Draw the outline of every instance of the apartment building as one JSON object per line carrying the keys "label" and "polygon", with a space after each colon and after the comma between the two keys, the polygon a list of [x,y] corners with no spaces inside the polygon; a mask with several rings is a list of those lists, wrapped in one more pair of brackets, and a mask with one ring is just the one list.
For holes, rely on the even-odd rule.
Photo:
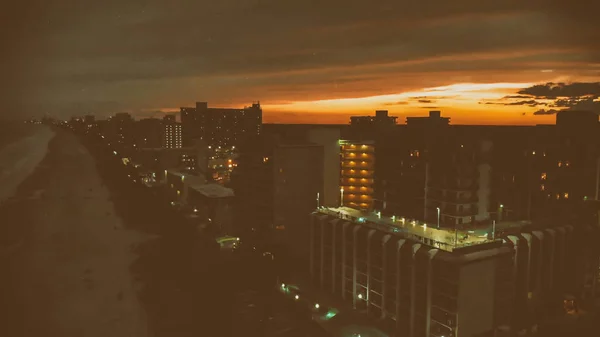
{"label": "apartment building", "polygon": [[310,274],[315,284],[342,299],[352,308],[382,322],[394,336],[472,336],[494,330],[498,326],[508,323],[510,313],[511,287],[511,249],[498,240],[484,240],[463,245],[455,241],[454,233],[394,219],[377,217],[346,208],[321,209],[311,215],[311,255]]}
{"label": "apartment building", "polygon": [[262,110],[259,102],[255,102],[251,106],[242,108],[219,108],[209,107],[207,102],[197,102],[195,108],[187,107],[182,107],[180,110],[183,135],[183,146],[189,146],[195,139],[200,139],[204,141],[210,146],[221,146],[225,147],[238,146],[243,139],[252,135],[260,135],[262,127]]}
{"label": "apartment building", "polygon": [[516,333],[536,331],[538,325],[564,315],[564,299],[583,301],[597,295],[600,250],[590,243],[599,239],[599,227],[590,224],[576,226],[566,225],[550,227],[528,223],[502,223],[496,228],[505,228],[485,237],[464,237],[462,233],[396,217],[385,217],[380,214],[366,213],[345,207],[317,209],[310,217],[310,275],[315,285],[346,301],[348,306],[379,321],[389,328],[390,334],[404,336],[491,336],[499,329]]}
{"label": "apartment building", "polygon": [[168,115],[163,118],[162,147],[168,149],[179,148],[183,148],[182,133],[182,124],[175,122],[175,115]]}
{"label": "apartment building", "polygon": [[482,222],[490,222],[491,170],[490,159],[491,161],[492,142],[475,140],[467,142],[452,133],[447,133],[445,137],[439,137],[437,143],[429,147],[428,158],[425,167],[425,205],[424,220],[428,222],[435,222],[436,226],[447,227],[469,227]]}
{"label": "apartment building", "polygon": [[374,142],[370,141],[358,141],[340,140],[340,162],[341,166],[340,183],[340,204],[346,206],[358,209],[371,210],[374,205],[374,183],[375,161],[375,149]]}

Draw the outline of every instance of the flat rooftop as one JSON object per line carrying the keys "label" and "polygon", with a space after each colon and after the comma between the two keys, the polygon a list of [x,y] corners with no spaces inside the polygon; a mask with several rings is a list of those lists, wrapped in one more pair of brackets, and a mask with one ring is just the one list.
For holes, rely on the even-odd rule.
{"label": "flat rooftop", "polygon": [[[488,234],[493,230],[490,226],[489,230],[478,230],[479,233],[443,228],[437,229],[435,224],[429,224],[400,217],[393,216],[391,217],[382,216],[373,212],[365,212],[347,207],[343,207],[331,208],[321,207],[314,213],[336,217],[344,220],[374,228],[379,230],[408,238],[448,252],[461,248],[470,247],[502,241],[499,239],[492,240],[488,238]],[[523,222],[511,222],[509,223],[496,225],[496,232],[500,228],[513,227]]]}
{"label": "flat rooftop", "polygon": [[227,188],[218,184],[203,184],[201,185],[190,185],[190,189],[191,188],[205,196],[209,198],[225,198],[234,196],[234,192],[231,188]]}

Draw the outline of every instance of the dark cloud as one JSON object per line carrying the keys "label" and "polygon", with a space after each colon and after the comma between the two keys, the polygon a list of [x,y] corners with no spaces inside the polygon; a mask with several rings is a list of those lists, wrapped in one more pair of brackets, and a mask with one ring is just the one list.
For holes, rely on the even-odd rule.
{"label": "dark cloud", "polygon": [[523,105],[527,105],[533,107],[540,105],[545,105],[544,103],[540,103],[535,100],[525,100],[523,101],[519,101],[515,102],[505,103],[504,105],[510,106]]}
{"label": "dark cloud", "polygon": [[532,96],[524,95],[509,95],[502,98],[503,99],[530,99],[531,97]]}
{"label": "dark cloud", "polygon": [[418,102],[421,103],[427,104],[435,102],[434,100],[426,99],[419,99]]}
{"label": "dark cloud", "polygon": [[532,107],[534,107],[542,105],[547,105],[546,103],[540,102],[537,101],[532,99],[528,100],[524,100],[511,102],[504,102],[502,101],[506,98],[503,98],[499,101],[485,102],[479,102],[480,104],[483,103],[487,105],[496,105],[511,106],[515,106],[526,105]]}
{"label": "dark cloud", "polygon": [[575,97],[592,96],[596,97],[600,96],[600,82],[596,82],[594,83],[549,83],[533,86],[519,91],[518,93],[522,95],[529,95],[539,99],[555,99],[561,97]]}
{"label": "dark cloud", "polygon": [[[385,0],[373,3],[363,1],[271,0],[130,0],[33,0],[15,1],[4,7],[0,30],[4,47],[2,65],[7,65],[3,104],[14,103],[11,113],[18,110],[63,112],[75,110],[76,102],[109,100],[118,102],[118,108],[140,109],[187,103],[196,99],[224,102],[261,98],[277,91],[282,101],[291,98],[298,83],[329,84],[328,91],[322,91],[324,85],[313,85],[317,90],[300,95],[306,100],[326,94],[333,98],[339,94],[335,86],[345,85],[344,95],[360,96],[366,92],[357,83],[362,82],[364,87],[374,87],[370,74],[379,71],[376,78],[391,78],[406,71],[422,74],[428,79],[406,85],[416,87],[441,80],[452,85],[452,79],[438,76],[443,71],[460,71],[472,77],[474,73],[536,68],[536,62],[554,64],[584,64],[600,60],[594,2],[582,7],[579,1],[542,3],[538,0],[524,2],[516,0],[496,1],[464,0],[459,3],[440,0],[424,2],[401,0]],[[341,72],[367,65],[375,66],[395,63],[399,60],[414,62],[395,69],[360,69],[363,75],[343,80],[329,69],[342,68]],[[398,86],[388,79],[379,92],[396,91]],[[526,57],[512,55],[516,51],[537,51]],[[82,109],[95,109],[96,103],[83,103]],[[487,55],[487,60],[474,60],[472,55]]]}
{"label": "dark cloud", "polygon": [[407,105],[410,103],[406,101],[397,101],[399,102],[386,103],[383,105],[388,106],[392,106],[403,105]]}
{"label": "dark cloud", "polygon": [[533,111],[533,115],[551,115],[555,114],[559,112],[559,110],[552,109],[544,110],[546,109],[541,109],[534,112]]}

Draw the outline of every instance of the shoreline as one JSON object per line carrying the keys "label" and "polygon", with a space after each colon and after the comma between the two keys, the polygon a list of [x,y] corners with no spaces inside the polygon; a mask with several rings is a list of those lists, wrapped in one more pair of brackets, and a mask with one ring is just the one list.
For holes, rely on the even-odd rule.
{"label": "shoreline", "polygon": [[3,234],[9,231],[12,244],[24,246],[0,257],[0,266],[7,275],[0,279],[0,335],[13,336],[61,336],[78,331],[97,334],[104,330],[108,335],[119,336],[123,335],[150,336],[143,306],[137,299],[136,281],[129,267],[138,257],[132,246],[138,242],[143,242],[144,238],[133,231],[116,229],[122,221],[115,214],[115,208],[96,175],[95,158],[82,153],[83,144],[70,145],[75,138],[71,133],[58,129],[49,143],[47,153],[30,175],[20,183],[13,197],[0,207],[0,215],[5,220],[0,228]]}

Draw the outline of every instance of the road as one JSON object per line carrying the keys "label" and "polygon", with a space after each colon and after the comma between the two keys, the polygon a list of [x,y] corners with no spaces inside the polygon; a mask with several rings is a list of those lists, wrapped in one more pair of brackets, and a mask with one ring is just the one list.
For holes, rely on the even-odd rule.
{"label": "road", "polygon": [[144,312],[136,296],[136,286],[129,269],[134,257],[132,247],[145,239],[144,235],[123,228],[121,221],[116,216],[106,188],[102,185],[92,157],[73,135],[60,131],[53,140],[48,154],[34,175],[35,184],[30,187],[30,195],[26,205],[31,227],[16,250],[2,262],[7,264],[9,284],[14,289],[4,289],[13,302],[12,322],[0,325],[0,336],[118,337],[144,337],[149,335]]}

